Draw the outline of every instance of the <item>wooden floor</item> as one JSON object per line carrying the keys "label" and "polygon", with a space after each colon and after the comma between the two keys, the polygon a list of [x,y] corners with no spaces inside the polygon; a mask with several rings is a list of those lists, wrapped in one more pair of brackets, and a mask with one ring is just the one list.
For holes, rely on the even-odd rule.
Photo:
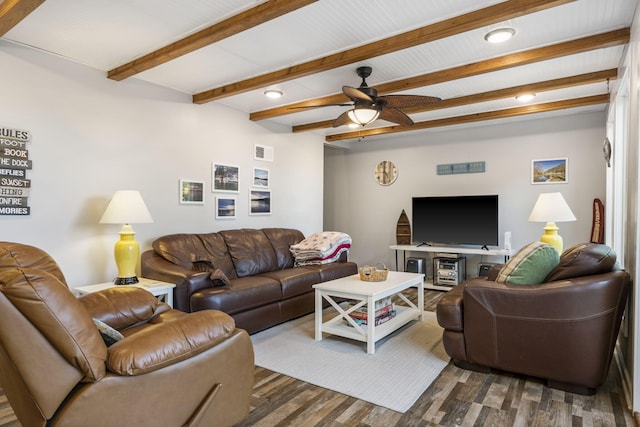
{"label": "wooden floor", "polygon": [[[382,427],[401,426],[490,426],[494,427],[507,426],[573,427],[582,426],[635,426],[632,417],[624,401],[617,369],[613,364],[607,380],[594,396],[583,396],[551,389],[543,385],[541,380],[505,373],[486,374],[463,370],[450,363],[440,375],[407,412],[403,414],[312,385],[259,367],[255,371],[255,382],[250,416],[237,427],[260,426],[270,427],[281,426],[347,426],[351,427],[378,426]],[[0,388],[0,427],[15,427],[19,426],[4,395]],[[435,291],[425,291],[425,309],[433,311],[442,293]]]}

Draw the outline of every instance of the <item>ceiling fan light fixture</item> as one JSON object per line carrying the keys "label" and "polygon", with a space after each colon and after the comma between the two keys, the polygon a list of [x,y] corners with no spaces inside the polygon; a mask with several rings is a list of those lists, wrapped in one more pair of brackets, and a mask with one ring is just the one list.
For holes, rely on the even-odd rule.
{"label": "ceiling fan light fixture", "polygon": [[378,109],[365,107],[358,107],[360,108],[355,108],[349,111],[347,114],[349,118],[352,122],[362,126],[364,126],[376,120],[381,112]]}
{"label": "ceiling fan light fixture", "polygon": [[528,102],[534,99],[536,95],[537,94],[531,93],[525,93],[527,94],[522,94],[515,97],[515,99],[519,101],[520,102]]}
{"label": "ceiling fan light fixture", "polygon": [[360,128],[358,127],[362,126],[354,122],[351,121],[347,124],[348,128],[353,129]]}
{"label": "ceiling fan light fixture", "polygon": [[282,91],[275,89],[269,89],[264,91],[264,95],[269,98],[274,99],[276,99],[281,97],[284,95]]}
{"label": "ceiling fan light fixture", "polygon": [[501,28],[493,30],[484,35],[484,39],[491,43],[500,43],[505,41],[511,38],[515,35],[516,31],[514,28],[504,27],[506,28]]}

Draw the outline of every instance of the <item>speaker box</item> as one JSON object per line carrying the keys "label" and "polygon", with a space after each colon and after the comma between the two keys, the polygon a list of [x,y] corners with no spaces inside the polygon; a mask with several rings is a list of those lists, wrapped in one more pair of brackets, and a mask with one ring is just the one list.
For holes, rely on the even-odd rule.
{"label": "speaker box", "polygon": [[489,271],[494,265],[497,265],[494,263],[482,263],[477,267],[479,268],[478,272],[478,276],[481,277],[488,277]]}
{"label": "speaker box", "polygon": [[406,265],[405,272],[421,273],[426,275],[426,258],[421,258],[409,257],[406,261]]}

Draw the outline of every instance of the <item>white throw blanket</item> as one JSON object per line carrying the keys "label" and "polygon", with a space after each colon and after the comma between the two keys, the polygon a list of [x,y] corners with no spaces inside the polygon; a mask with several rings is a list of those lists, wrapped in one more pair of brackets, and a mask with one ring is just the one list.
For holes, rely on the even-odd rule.
{"label": "white throw blanket", "polygon": [[290,250],[294,257],[296,266],[313,264],[322,264],[336,261],[346,251],[347,253],[351,246],[352,239],[347,233],[328,231],[330,232],[316,232],[299,243],[291,246]]}

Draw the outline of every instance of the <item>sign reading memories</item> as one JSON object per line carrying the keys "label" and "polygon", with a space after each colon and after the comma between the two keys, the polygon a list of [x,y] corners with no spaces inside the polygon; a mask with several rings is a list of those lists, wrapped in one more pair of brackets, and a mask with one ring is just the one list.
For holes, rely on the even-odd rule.
{"label": "sign reading memories", "polygon": [[0,127],[0,215],[30,215],[30,209],[28,202],[28,198],[31,186],[31,180],[27,178],[27,170],[32,169],[32,162],[29,158],[29,154],[26,147],[31,138],[29,131]]}

